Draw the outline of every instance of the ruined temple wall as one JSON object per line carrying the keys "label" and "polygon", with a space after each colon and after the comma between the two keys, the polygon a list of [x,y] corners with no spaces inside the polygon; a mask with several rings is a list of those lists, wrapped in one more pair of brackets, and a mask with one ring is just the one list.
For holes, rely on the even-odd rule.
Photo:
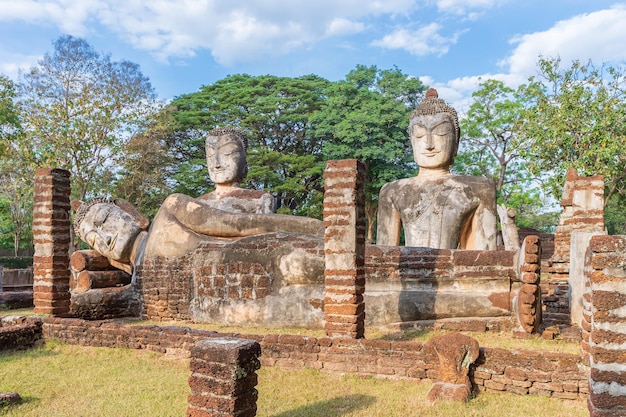
{"label": "ruined temple wall", "polygon": [[[431,382],[437,378],[438,359],[432,350],[426,350],[422,342],[412,342],[324,337],[320,338],[278,334],[258,335],[226,334],[172,326],[125,326],[119,323],[55,318],[45,318],[43,328],[44,336],[72,344],[95,346],[145,349],[162,353],[188,356],[190,351],[198,341],[207,338],[234,337],[258,341],[262,349],[261,362],[263,366],[274,366],[299,369],[306,368],[341,374],[347,373],[361,376]],[[588,391],[588,369],[581,363],[578,355],[560,353],[481,348],[478,360],[470,369],[470,378],[479,390],[490,392],[505,392],[521,395],[536,395],[567,399],[586,398]]]}
{"label": "ruined temple wall", "polygon": [[[160,258],[146,259],[139,270],[137,284],[143,298],[143,317],[152,320],[193,320],[233,325],[260,324],[275,326],[303,326],[316,328],[322,326],[325,291],[324,284],[324,247],[322,239],[288,234],[269,234],[262,237],[246,238],[233,242],[220,242],[203,245],[192,254],[175,260]],[[365,294],[366,324],[371,325],[452,317],[494,317],[512,315],[511,297],[521,283],[517,283],[514,263],[515,251],[468,251],[367,245],[365,259]],[[295,259],[306,260],[296,264]]]}
{"label": "ruined temple wall", "polygon": [[[554,236],[554,253],[548,262],[547,275],[542,281],[542,297],[545,308],[544,313],[544,319],[548,322],[570,324],[570,263],[572,244],[572,235],[578,232],[595,233],[604,233],[604,179],[602,175],[588,176],[579,176],[575,169],[571,168],[567,173],[561,204],[563,208]],[[582,264],[577,272],[582,275]],[[578,242],[576,246],[582,246]]]}

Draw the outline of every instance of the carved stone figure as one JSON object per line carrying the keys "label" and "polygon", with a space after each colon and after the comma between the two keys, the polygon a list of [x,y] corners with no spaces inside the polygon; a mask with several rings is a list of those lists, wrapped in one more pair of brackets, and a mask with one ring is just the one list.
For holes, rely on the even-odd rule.
{"label": "carved stone figure", "polygon": [[113,201],[100,198],[78,205],[75,226],[78,236],[100,253],[111,260],[124,264],[133,265],[138,261],[142,252],[144,256],[178,257],[193,250],[202,242],[214,239],[221,240],[281,231],[319,236],[323,236],[323,226],[321,221],[312,218],[275,214],[260,214],[232,213],[214,208],[194,198],[181,194],[173,194],[166,199],[157,213],[149,232],[143,229],[136,219]]}
{"label": "carved stone figure", "polygon": [[254,190],[240,188],[239,183],[245,178],[247,171],[246,151],[247,147],[247,138],[243,132],[237,129],[229,128],[217,128],[208,133],[205,145],[208,170],[210,178],[215,184],[215,190],[198,198],[211,206],[225,211],[241,213],[271,213],[275,212],[274,198],[270,193]]}
{"label": "carved stone figure", "polygon": [[492,250],[496,248],[496,210],[495,187],[492,181],[483,177],[454,175],[449,172],[456,155],[460,136],[457,112],[439,98],[435,89],[429,89],[424,100],[412,113],[408,129],[415,160],[419,166],[418,176],[385,184],[380,191],[378,212],[377,245],[399,245],[403,227],[406,246],[427,247],[445,249],[465,249]]}

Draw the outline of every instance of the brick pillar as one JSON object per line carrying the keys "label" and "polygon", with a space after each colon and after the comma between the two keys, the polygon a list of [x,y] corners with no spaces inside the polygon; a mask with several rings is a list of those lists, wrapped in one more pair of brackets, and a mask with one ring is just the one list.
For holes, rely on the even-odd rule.
{"label": "brick pillar", "polygon": [[33,224],[34,259],[33,271],[34,275],[33,294],[35,309],[36,313],[56,315],[63,315],[69,311],[70,300],[69,285],[70,272],[69,268],[70,222],[70,172],[60,169],[38,169],[36,172],[34,189]]}
{"label": "brick pillar", "polygon": [[541,265],[541,241],[537,235],[529,235],[524,240],[520,249],[519,272],[520,279],[523,283],[516,298],[517,305],[514,307],[517,314],[518,322],[525,332],[530,333],[536,333],[542,320],[541,288],[540,287]]}
{"label": "brick pillar", "polygon": [[261,354],[261,347],[257,341],[227,338],[202,339],[192,348],[190,366],[192,374],[189,378],[189,385],[192,391],[188,398],[189,404],[186,414],[187,417],[251,417],[256,415],[258,392],[255,388],[258,380],[256,372],[261,367],[258,358]]}
{"label": "brick pillar", "polygon": [[325,247],[325,284],[326,294],[324,302],[325,330],[328,336],[364,338],[365,307],[363,297],[365,286],[365,275],[364,266],[366,226],[364,189],[365,169],[362,163],[354,159],[335,161],[328,161],[324,176],[325,185],[324,204]]}
{"label": "brick pillar", "polygon": [[609,417],[626,416],[626,236],[595,236],[590,240],[589,258],[591,265],[587,270],[591,295],[591,327],[588,346],[590,354],[590,390],[588,405],[591,417]]}
{"label": "brick pillar", "polygon": [[[544,319],[549,322],[567,324],[571,323],[570,310],[571,283],[570,278],[572,234],[576,232],[604,232],[604,177],[600,175],[588,176],[579,176],[574,168],[570,168],[567,173],[561,204],[563,208],[554,236],[554,253],[548,262],[547,277],[542,284],[545,293],[544,304],[546,308]],[[583,279],[582,267],[578,261],[584,253],[584,248],[578,243],[577,258],[574,262],[576,276],[574,294],[577,300],[575,324],[579,325],[582,307]]]}

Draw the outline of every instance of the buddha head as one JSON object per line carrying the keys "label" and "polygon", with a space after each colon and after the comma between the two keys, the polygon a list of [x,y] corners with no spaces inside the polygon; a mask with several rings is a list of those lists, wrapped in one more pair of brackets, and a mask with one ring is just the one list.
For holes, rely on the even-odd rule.
{"label": "buddha head", "polygon": [[76,211],[74,222],[75,233],[95,250],[105,257],[124,263],[130,262],[130,256],[136,239],[140,232],[145,229],[141,220],[126,211],[113,201],[103,197],[98,197],[86,202],[73,201],[72,205]]}
{"label": "buddha head", "polygon": [[215,184],[226,185],[233,185],[237,184],[247,176],[247,169],[246,153],[247,145],[247,138],[243,132],[237,129],[231,128],[218,128],[209,132],[207,137],[205,146],[208,170],[210,178]]}
{"label": "buddha head", "polygon": [[457,113],[454,108],[450,107],[445,101],[439,98],[436,90],[431,88],[426,93],[425,98],[411,114],[408,131],[413,151],[414,159],[421,169],[449,169],[453,162],[457,152],[460,135],[460,131]]}

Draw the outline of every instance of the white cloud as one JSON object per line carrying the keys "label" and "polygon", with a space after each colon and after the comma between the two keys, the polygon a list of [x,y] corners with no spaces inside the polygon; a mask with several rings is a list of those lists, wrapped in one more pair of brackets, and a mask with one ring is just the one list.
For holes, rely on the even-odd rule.
{"label": "white cloud", "polygon": [[362,22],[357,22],[342,18],[338,18],[331,21],[328,27],[327,34],[329,36],[357,33],[364,31],[365,26]]}
{"label": "white cloud", "polygon": [[463,15],[467,14],[470,19],[474,19],[482,12],[489,9],[497,7],[507,2],[509,0],[436,0],[437,7],[441,12],[459,15]]}
{"label": "white cloud", "polygon": [[11,1],[13,0],[0,0],[0,21],[20,20],[28,23],[41,24],[48,24],[56,26],[64,32],[76,35],[83,35],[88,32],[86,25],[89,16],[95,12],[99,6],[99,2],[95,1],[88,2],[77,0],[45,0],[41,1],[29,0]]}
{"label": "white cloud", "polygon": [[609,9],[580,15],[567,20],[559,21],[551,28],[545,31],[522,35],[515,37],[511,42],[517,45],[510,56],[500,63],[507,68],[510,73],[526,77],[534,74],[539,56],[550,57],[560,57],[565,64],[577,59],[584,61],[591,59],[595,64],[614,61],[622,61],[626,59],[626,24],[626,5],[616,5]]}
{"label": "white cloud", "polygon": [[18,79],[19,70],[25,71],[34,66],[37,62],[43,58],[43,56],[27,55],[23,55],[0,52],[0,56],[3,58],[0,62],[0,74],[5,75],[14,80]]}
{"label": "white cloud", "polygon": [[364,20],[381,15],[402,15],[414,7],[415,0],[382,0],[378,1],[344,0],[338,2],[334,0],[229,0],[162,0],[158,1],[124,0],[19,0],[0,0],[0,21],[22,21],[30,23],[58,27],[62,32],[84,37],[98,22],[137,49],[146,50],[163,59],[194,56],[197,51],[203,49],[210,50],[216,60],[222,64],[251,61],[263,56],[287,53],[295,48],[306,47],[323,38],[358,33],[366,28]]}
{"label": "white cloud", "polygon": [[437,23],[432,23],[414,30],[404,28],[400,28],[378,40],[372,42],[372,45],[388,49],[403,49],[415,56],[437,55],[440,56],[447,53],[450,46],[456,43],[459,35],[459,32],[450,37],[444,37],[439,33],[443,27]]}

